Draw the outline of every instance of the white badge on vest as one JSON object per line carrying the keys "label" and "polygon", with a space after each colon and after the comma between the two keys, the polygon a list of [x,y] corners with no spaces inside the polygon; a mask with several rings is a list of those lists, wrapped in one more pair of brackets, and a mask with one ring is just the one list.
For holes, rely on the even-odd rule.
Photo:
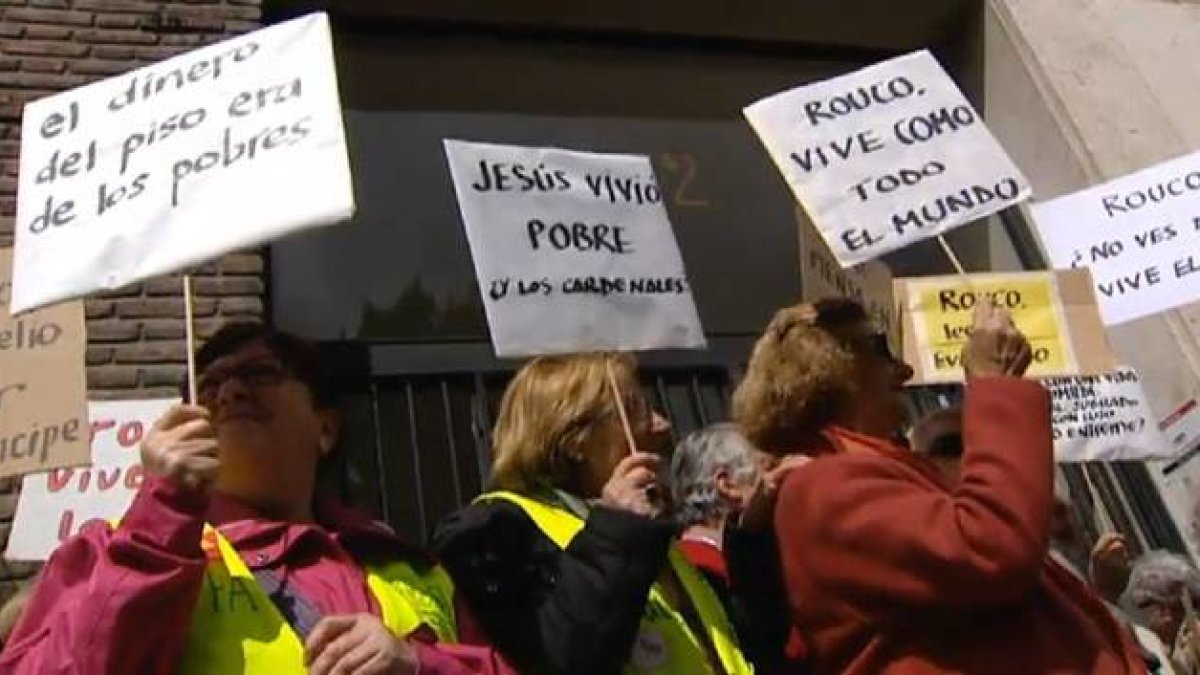
{"label": "white badge on vest", "polygon": [[633,664],[637,669],[645,671],[653,671],[665,666],[669,659],[668,649],[663,635],[655,628],[643,627],[639,632],[634,647],[632,657]]}

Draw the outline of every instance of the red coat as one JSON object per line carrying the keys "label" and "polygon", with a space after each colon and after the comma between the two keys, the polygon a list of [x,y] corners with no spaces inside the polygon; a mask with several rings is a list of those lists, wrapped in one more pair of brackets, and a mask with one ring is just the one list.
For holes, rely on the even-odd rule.
{"label": "red coat", "polygon": [[1047,393],[1038,383],[1010,378],[976,379],[968,388],[965,407],[965,449],[960,484],[954,491],[943,486],[933,468],[901,447],[836,428],[827,429],[824,446],[797,449],[812,456],[831,452],[790,475],[781,488],[775,522],[794,625],[807,637],[816,673],[844,674],[1095,675],[1139,674],[1147,672],[1135,649],[1098,598],[1084,585],[1047,558],[1053,487],[1050,407]]}

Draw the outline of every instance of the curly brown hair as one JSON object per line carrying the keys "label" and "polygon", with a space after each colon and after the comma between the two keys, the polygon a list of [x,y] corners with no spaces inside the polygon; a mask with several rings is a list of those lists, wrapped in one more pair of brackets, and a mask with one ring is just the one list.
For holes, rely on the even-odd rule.
{"label": "curly brown hair", "polygon": [[766,452],[780,454],[788,452],[835,419],[846,408],[856,391],[855,362],[854,353],[839,332],[869,320],[862,304],[848,298],[825,298],[812,303],[804,303],[779,310],[755,345],[745,376],[733,395],[733,416],[747,438],[757,447]]}

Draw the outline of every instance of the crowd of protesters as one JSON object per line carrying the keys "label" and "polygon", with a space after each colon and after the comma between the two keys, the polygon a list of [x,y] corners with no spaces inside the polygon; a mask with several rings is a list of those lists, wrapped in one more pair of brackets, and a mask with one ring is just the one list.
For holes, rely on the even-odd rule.
{"label": "crowd of protesters", "polygon": [[300,673],[350,675],[482,673],[579,674],[873,674],[1200,675],[1200,573],[1184,558],[1157,551],[1131,562],[1121,538],[1109,535],[1091,549],[1055,489],[1049,393],[1024,375],[1032,357],[1029,344],[1004,309],[982,302],[963,356],[968,379],[962,404],[908,427],[903,388],[913,374],[853,300],[829,299],[779,310],[756,344],[733,398],[733,421],[694,432],[670,449],[670,424],[646,401],[631,357],[604,353],[539,357],[523,366],[506,389],[492,433],[493,458],[488,490],[439,525],[427,552],[321,492],[317,471],[335,450],[340,425],[338,391],[309,342],[262,326],[236,323],[217,332],[197,354],[197,400],[173,407],[158,421],[140,449],[147,477],[123,519],[90,525],[58,548],[31,585],[0,612],[0,674]]}

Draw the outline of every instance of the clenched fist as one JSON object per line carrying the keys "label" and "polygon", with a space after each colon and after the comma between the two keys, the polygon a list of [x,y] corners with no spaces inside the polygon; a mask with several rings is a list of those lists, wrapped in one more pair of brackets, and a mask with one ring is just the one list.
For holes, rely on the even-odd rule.
{"label": "clenched fist", "polygon": [[660,508],[653,498],[652,493],[657,485],[657,472],[660,459],[655,454],[635,452],[622,460],[615,468],[608,482],[603,488],[600,502],[606,506],[649,517],[656,515]]}
{"label": "clenched fist", "polygon": [[964,349],[963,359],[964,369],[969,377],[1007,376],[1022,377],[1032,360],[1032,349],[1026,337],[1017,329],[1008,310],[997,306],[989,296],[986,300],[981,299],[976,307],[972,332]]}
{"label": "clenched fist", "polygon": [[187,489],[203,493],[207,493],[215,481],[219,470],[219,464],[216,433],[211,423],[209,411],[204,407],[180,404],[172,407],[155,423],[142,443],[140,453],[143,466],[148,473],[166,478]]}

